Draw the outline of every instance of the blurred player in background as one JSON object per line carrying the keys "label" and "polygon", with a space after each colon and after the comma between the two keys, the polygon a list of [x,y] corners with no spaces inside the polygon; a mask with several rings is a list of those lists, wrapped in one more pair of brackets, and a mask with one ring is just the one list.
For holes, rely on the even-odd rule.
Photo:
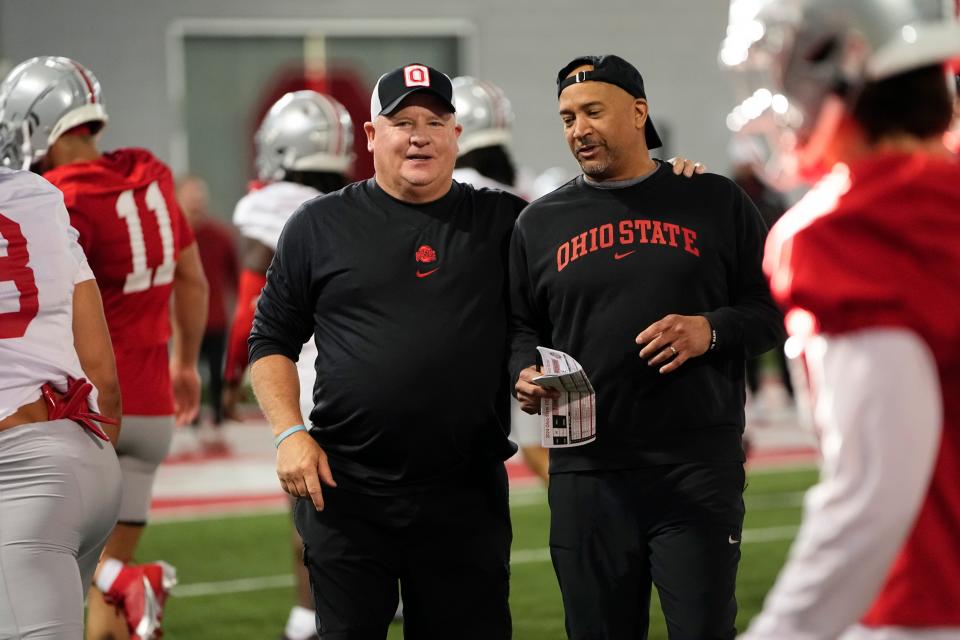
{"label": "blurred player in background", "polygon": [[[756,171],[757,160],[761,154],[755,143],[748,139],[736,138],[730,143],[729,154],[732,166],[732,179],[744,191],[757,207],[768,228],[771,228],[787,209],[786,199],[782,194],[766,184]],[[746,360],[746,379],[752,402],[747,407],[753,410],[755,416],[764,417],[767,404],[761,396],[761,363],[763,356]],[[770,351],[774,358],[781,381],[788,396],[792,401],[793,391],[787,362],[782,343]],[[748,423],[747,431],[751,430]]]}
{"label": "blurred player in background", "polygon": [[[227,383],[225,403],[234,412],[247,362],[247,341],[252,325],[254,312],[284,224],[303,203],[325,193],[339,190],[349,182],[347,175],[353,161],[353,123],[346,109],[331,97],[309,90],[302,90],[286,94],[273,105],[264,118],[255,136],[257,172],[262,187],[251,192],[237,203],[233,221],[242,234],[242,270],[239,298],[231,330],[225,376]],[[297,580],[297,605],[292,608],[282,637],[286,640],[304,640],[317,637],[315,615],[308,576],[303,563],[303,547],[297,531],[292,529],[293,565]],[[300,387],[300,404],[304,416],[312,412],[317,350],[312,338],[303,345],[297,365]]]}
{"label": "blurred player in background", "polygon": [[61,193],[40,177],[27,171],[13,171],[3,165],[22,167],[23,119],[3,108],[4,98],[0,89],[0,363],[0,627],[0,638],[81,638],[83,634],[83,603],[101,552],[116,521],[121,495],[120,470],[114,450],[106,441],[116,442],[121,414],[120,392],[110,340],[97,286],[68,218]]}
{"label": "blurred player in background", "polygon": [[463,127],[454,174],[454,180],[475,186],[504,190],[528,199],[528,195],[518,182],[518,170],[511,155],[510,146],[515,116],[510,102],[502,90],[491,83],[467,76],[453,78],[454,99],[458,112],[458,121]]}
{"label": "blurred player in background", "polygon": [[[24,161],[59,188],[100,289],[116,360],[123,405],[123,431],[117,446],[123,485],[119,520],[106,545],[94,588],[90,590],[87,638],[127,638],[157,638],[164,601],[176,578],[173,569],[164,563],[130,564],[145,526],[156,469],[169,450],[174,425],[189,423],[197,413],[200,393],[197,357],[206,317],[207,287],[193,235],[175,200],[171,171],[145,149],[127,148],[101,154],[95,139],[108,120],[97,79],[79,63],[63,57],[39,57],[22,62],[9,73],[3,85],[3,113],[27,123]],[[172,334],[173,350],[169,354],[167,344]]]}
{"label": "blurred player in background", "polygon": [[[514,115],[510,102],[500,88],[490,83],[465,76],[453,78],[454,101],[458,122],[463,128],[459,141],[459,150],[452,179],[480,188],[500,189],[528,199],[528,195],[521,192],[517,185],[517,172],[509,148]],[[540,444],[540,417],[525,414],[514,399],[511,403],[511,436],[518,444],[525,463],[544,482],[548,482],[548,453]]]}
{"label": "blurred player in background", "polygon": [[775,297],[787,311],[788,349],[803,357],[823,458],[820,482],[806,495],[804,520],[787,563],[745,638],[943,639],[960,637],[960,404],[960,161],[943,146],[956,98],[943,61],[960,58],[960,27],[937,6],[917,0],[809,0],[805,2],[734,2],[721,60],[752,82],[744,93],[770,97],[769,109],[735,109],[727,122],[743,134],[765,135],[773,156],[763,165],[817,181],[815,187],[771,230],[764,262]]}
{"label": "blurred player in background", "polygon": [[224,453],[228,448],[221,429],[223,418],[222,404],[223,390],[222,377],[228,322],[228,315],[232,315],[232,302],[236,295],[239,268],[236,243],[232,229],[209,212],[209,191],[206,183],[201,177],[189,175],[178,181],[177,188],[178,202],[184,215],[192,228],[209,288],[207,321],[199,354],[207,369],[208,400],[212,410],[211,427],[202,422],[199,413],[194,423],[198,428],[200,442],[205,450],[211,453]]}

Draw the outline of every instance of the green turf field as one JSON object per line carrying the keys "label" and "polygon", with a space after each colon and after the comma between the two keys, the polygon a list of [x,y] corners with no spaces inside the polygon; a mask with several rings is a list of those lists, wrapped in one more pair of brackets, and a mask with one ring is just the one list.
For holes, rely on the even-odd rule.
{"label": "green turf field", "polygon": [[[281,514],[157,523],[147,529],[139,555],[142,560],[165,559],[178,567],[180,585],[168,605],[164,627],[166,639],[203,640],[209,639],[258,640],[278,638],[292,602],[293,592],[290,564],[288,516]],[[801,493],[817,479],[815,470],[757,472],[749,476],[746,494],[747,511],[738,584],[739,630],[756,614],[782,563],[799,520]],[[548,512],[543,491],[514,493],[512,507],[514,530],[511,600],[516,640],[564,639],[562,606],[547,547]],[[666,635],[658,604],[654,598],[650,639],[665,639]],[[400,625],[393,626],[389,637],[393,640],[403,638]],[[449,637],[453,640],[459,635],[451,628]]]}

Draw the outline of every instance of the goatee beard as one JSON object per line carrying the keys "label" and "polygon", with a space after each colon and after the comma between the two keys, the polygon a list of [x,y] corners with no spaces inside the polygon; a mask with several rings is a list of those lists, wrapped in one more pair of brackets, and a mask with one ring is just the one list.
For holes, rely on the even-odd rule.
{"label": "goatee beard", "polygon": [[585,161],[579,163],[584,174],[592,179],[599,181],[604,179],[606,175],[610,165],[609,161],[602,162],[598,161]]}

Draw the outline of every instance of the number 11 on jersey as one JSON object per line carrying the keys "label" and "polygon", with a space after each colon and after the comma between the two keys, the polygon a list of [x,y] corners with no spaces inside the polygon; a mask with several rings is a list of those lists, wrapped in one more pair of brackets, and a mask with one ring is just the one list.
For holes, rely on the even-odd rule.
{"label": "number 11 on jersey", "polygon": [[157,182],[152,182],[147,189],[145,199],[148,211],[153,213],[158,227],[162,248],[162,262],[155,270],[147,266],[147,255],[145,239],[138,208],[134,195],[134,190],[127,190],[121,193],[116,204],[117,213],[126,223],[129,236],[132,259],[132,271],[127,275],[123,290],[124,294],[143,291],[153,286],[163,285],[172,282],[175,268],[174,251],[174,241],[169,212],[161,191]]}

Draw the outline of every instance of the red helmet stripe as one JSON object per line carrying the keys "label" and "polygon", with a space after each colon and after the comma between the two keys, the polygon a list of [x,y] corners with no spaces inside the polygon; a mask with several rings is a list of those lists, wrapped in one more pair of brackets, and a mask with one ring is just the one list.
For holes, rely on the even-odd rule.
{"label": "red helmet stripe", "polygon": [[320,94],[320,98],[323,105],[323,110],[327,113],[330,123],[334,130],[332,133],[331,141],[330,154],[334,156],[339,154],[342,143],[342,133],[339,124],[338,112],[333,102],[325,94]]}
{"label": "red helmet stripe", "polygon": [[333,114],[332,123],[336,131],[335,144],[333,150],[333,155],[338,156],[342,149],[344,141],[343,138],[343,127],[340,126],[339,111],[331,101],[330,102],[331,110]]}
{"label": "red helmet stripe", "polygon": [[82,66],[72,60],[71,62],[76,69],[84,81],[87,87],[90,98],[91,105],[96,103],[96,96],[93,85],[87,74],[85,70]]}
{"label": "red helmet stripe", "polygon": [[491,108],[494,118],[493,124],[498,128],[507,129],[507,119],[506,110],[503,103],[503,93],[499,88],[485,81],[478,82],[486,89],[491,102]]}

